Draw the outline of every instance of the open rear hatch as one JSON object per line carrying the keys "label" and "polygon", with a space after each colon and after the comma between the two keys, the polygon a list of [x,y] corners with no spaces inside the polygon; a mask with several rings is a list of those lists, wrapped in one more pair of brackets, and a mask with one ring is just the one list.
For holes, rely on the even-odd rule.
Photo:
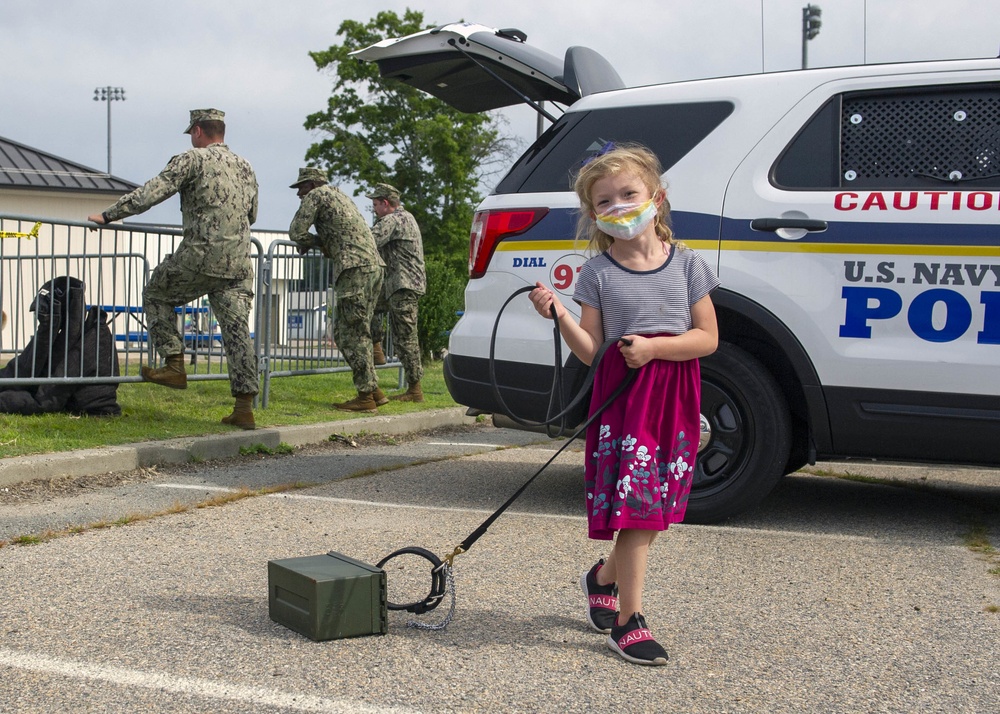
{"label": "open rear hatch", "polygon": [[474,113],[513,105],[523,102],[544,113],[537,103],[547,101],[567,106],[590,94],[624,88],[624,83],[610,64],[599,53],[584,47],[570,47],[562,60],[526,44],[526,34],[516,29],[495,29],[472,23],[454,23],[395,39],[388,39],[351,53],[352,57],[377,63],[383,77],[394,78],[437,97],[460,111]]}

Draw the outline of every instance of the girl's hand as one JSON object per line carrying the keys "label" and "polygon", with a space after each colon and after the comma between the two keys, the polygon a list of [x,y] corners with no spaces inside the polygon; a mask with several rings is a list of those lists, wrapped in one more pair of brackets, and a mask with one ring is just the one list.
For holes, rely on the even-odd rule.
{"label": "girl's hand", "polygon": [[636,369],[641,367],[655,358],[653,343],[647,338],[636,335],[625,335],[619,340],[618,345],[620,351],[628,367]]}
{"label": "girl's hand", "polygon": [[537,312],[542,316],[546,318],[551,318],[551,307],[555,306],[556,316],[558,320],[566,315],[566,309],[561,303],[555,293],[540,282],[536,282],[536,288],[529,293],[529,298]]}

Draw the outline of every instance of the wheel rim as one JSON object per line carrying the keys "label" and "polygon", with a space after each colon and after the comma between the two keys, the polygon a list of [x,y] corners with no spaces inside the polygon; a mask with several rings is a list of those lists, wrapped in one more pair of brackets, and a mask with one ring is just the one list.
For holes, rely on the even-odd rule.
{"label": "wheel rim", "polygon": [[[719,492],[741,477],[751,454],[754,435],[749,404],[736,396],[736,390],[703,374],[701,402],[702,436],[693,477],[693,497],[706,496]],[[705,440],[706,429],[708,435],[707,444]]]}

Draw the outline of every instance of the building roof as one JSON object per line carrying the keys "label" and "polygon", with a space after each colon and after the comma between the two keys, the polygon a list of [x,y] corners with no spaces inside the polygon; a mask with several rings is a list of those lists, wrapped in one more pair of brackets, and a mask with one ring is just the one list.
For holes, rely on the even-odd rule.
{"label": "building roof", "polygon": [[134,190],[138,185],[131,182],[10,140],[0,137],[0,189],[25,189],[111,193],[118,195]]}

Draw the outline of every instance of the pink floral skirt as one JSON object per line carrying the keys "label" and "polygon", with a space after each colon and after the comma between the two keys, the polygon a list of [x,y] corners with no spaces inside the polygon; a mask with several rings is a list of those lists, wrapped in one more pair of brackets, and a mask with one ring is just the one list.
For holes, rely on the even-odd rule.
{"label": "pink floral skirt", "polygon": [[[639,369],[631,386],[611,404],[587,429],[585,481],[589,538],[610,541],[618,529],[666,530],[670,524],[682,521],[687,507],[700,433],[700,368],[698,359],[681,362],[653,360]],[[617,346],[613,344],[606,352],[596,375],[590,409],[591,414],[602,405],[626,377],[628,368]]]}

